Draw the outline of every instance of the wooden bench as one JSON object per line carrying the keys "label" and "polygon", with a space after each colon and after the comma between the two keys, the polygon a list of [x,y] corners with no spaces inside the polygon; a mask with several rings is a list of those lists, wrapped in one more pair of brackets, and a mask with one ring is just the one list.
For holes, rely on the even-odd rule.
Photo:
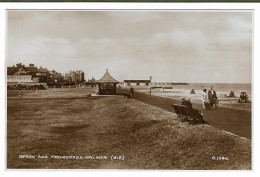
{"label": "wooden bench", "polygon": [[177,114],[177,118],[181,119],[183,121],[188,121],[188,122],[196,124],[201,123],[206,123],[206,122],[203,118],[203,114],[198,110],[191,107],[186,106],[182,105],[174,104],[172,105],[174,109],[176,114]]}

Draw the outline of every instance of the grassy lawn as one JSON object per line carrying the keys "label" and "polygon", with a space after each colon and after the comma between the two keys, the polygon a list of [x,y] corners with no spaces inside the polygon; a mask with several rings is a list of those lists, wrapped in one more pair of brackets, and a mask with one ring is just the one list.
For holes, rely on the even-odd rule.
{"label": "grassy lawn", "polygon": [[[89,87],[85,88],[51,88],[44,90],[38,90],[36,94],[36,90],[22,90],[22,97],[25,98],[77,98],[81,97],[80,98],[89,96],[90,94],[94,94],[97,92],[97,88],[92,88]],[[8,90],[7,93],[7,97],[10,98],[19,98],[19,91],[21,90]]]}
{"label": "grassy lawn", "polygon": [[[59,92],[55,91],[41,92],[36,95],[32,95],[35,93],[28,93],[26,99],[10,98],[7,103],[7,168],[102,168],[137,169],[251,169],[251,141],[234,136],[218,129],[203,125],[190,125],[185,122],[181,122],[177,119],[175,114],[144,104],[132,99],[124,99],[120,96],[94,98],[86,97],[86,91],[80,89],[73,92],[67,90]],[[91,159],[55,159],[49,158],[53,155],[62,156],[68,155],[83,156],[108,156],[108,159],[97,160]],[[49,159],[20,159],[18,155],[48,155]],[[124,160],[110,160],[111,155],[119,155],[124,156]],[[212,160],[212,156],[221,156],[228,157],[230,160]]]}
{"label": "grassy lawn", "polygon": [[[19,95],[20,90],[8,90],[7,93],[7,97],[17,97],[18,99]],[[22,94],[25,95],[29,93],[33,93],[36,91],[34,90],[22,90]]]}

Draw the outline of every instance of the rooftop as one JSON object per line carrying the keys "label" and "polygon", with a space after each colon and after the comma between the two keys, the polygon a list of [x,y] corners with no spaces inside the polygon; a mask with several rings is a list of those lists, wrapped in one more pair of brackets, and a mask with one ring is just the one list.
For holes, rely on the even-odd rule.
{"label": "rooftop", "polygon": [[106,71],[102,78],[97,82],[100,83],[120,83],[112,77],[108,71],[108,69],[106,69]]}
{"label": "rooftop", "polygon": [[11,75],[15,74],[18,70],[20,68],[22,68],[26,71],[30,73],[36,73],[37,71],[37,67],[31,66],[32,67],[28,67],[22,66],[16,67],[12,66],[14,67],[7,67],[7,75]]}
{"label": "rooftop", "polygon": [[92,79],[87,81],[89,82],[87,83],[96,83],[97,82],[92,76]]}
{"label": "rooftop", "polygon": [[149,83],[152,81],[148,80],[124,80],[124,82],[129,83]]}

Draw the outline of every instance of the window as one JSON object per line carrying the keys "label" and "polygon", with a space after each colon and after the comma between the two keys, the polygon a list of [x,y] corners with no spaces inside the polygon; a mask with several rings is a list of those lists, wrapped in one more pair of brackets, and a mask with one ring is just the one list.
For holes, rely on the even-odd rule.
{"label": "window", "polygon": [[141,85],[139,84],[141,83],[136,83],[137,86]]}
{"label": "window", "polygon": [[129,83],[128,81],[127,86],[130,86],[130,82]]}
{"label": "window", "polygon": [[150,83],[146,83],[146,86],[150,85],[148,84]]}

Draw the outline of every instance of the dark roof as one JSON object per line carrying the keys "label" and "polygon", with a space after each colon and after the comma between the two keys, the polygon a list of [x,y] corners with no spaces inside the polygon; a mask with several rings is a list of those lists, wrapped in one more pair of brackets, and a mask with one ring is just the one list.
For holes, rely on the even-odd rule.
{"label": "dark roof", "polygon": [[112,77],[108,71],[108,69],[106,69],[106,73],[104,75],[98,82],[99,83],[120,83]]}
{"label": "dark roof", "polygon": [[39,72],[48,72],[47,68],[39,68]]}
{"label": "dark roof", "polygon": [[[7,75],[12,75],[16,73],[20,67],[7,67]],[[36,73],[37,71],[37,67],[23,67],[25,66],[21,67],[26,71],[29,71],[29,73]]]}
{"label": "dark roof", "polygon": [[98,82],[92,77],[92,79],[90,80],[88,80],[87,84],[88,83],[92,84],[93,83],[94,84]]}
{"label": "dark roof", "polygon": [[124,82],[129,83],[149,83],[152,81],[148,80],[124,80]]}
{"label": "dark roof", "polygon": [[18,69],[18,67],[7,67],[7,75],[13,75]]}
{"label": "dark roof", "polygon": [[36,74],[37,70],[37,67],[23,67],[26,71],[33,72],[35,72]]}

